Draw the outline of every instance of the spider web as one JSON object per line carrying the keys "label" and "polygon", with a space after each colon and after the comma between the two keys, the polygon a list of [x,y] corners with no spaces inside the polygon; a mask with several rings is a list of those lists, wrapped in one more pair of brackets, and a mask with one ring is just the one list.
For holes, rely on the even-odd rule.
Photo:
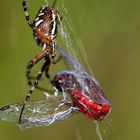
{"label": "spider web", "polygon": [[[61,102],[63,101],[63,97],[62,96],[58,96],[52,95],[54,96],[49,96],[49,94],[47,94],[46,99],[29,102],[26,106],[26,108],[23,117],[26,121],[21,124],[17,124],[17,125],[21,130],[37,126],[48,126],[58,121],[64,120],[65,119],[71,116],[73,113],[78,111],[77,108],[72,107],[72,106],[69,100],[69,102]],[[19,117],[23,103],[16,103],[14,104],[8,105],[0,108],[0,120],[6,121],[9,122],[18,122]]]}
{"label": "spider web", "polygon": [[[58,121],[64,120],[64,119],[68,118],[78,110],[77,108],[72,107],[71,100],[65,100],[64,102],[64,96],[59,96],[54,94],[53,96],[49,96],[49,94],[46,94],[46,99],[30,102],[27,104],[23,117],[26,121],[19,125],[18,123],[18,128],[23,129],[30,128],[36,126],[47,126],[52,124]],[[64,24],[62,24],[60,29],[61,39],[65,45],[67,50],[69,50],[69,51],[75,59],[76,61],[73,63],[71,63],[65,64],[71,68],[83,73],[81,75],[85,74],[85,72],[83,68],[75,63],[77,61],[78,61],[76,49],[74,49],[74,46],[80,50],[81,54],[84,58],[83,59],[85,62],[92,76],[93,76],[92,71],[88,63],[84,49],[80,40],[74,40],[73,42],[72,38],[77,38],[75,37],[71,37],[69,32],[73,32],[75,34],[74,30],[71,26],[71,20],[66,17],[68,17],[66,8],[65,8],[63,4],[63,0],[61,0],[61,5],[60,9],[62,10],[63,9]],[[17,104],[13,104],[5,106],[1,108],[0,109],[0,120],[11,122],[17,122],[18,120],[22,105],[22,103],[15,103]],[[81,88],[85,91],[85,82]],[[94,82],[98,85],[98,83],[93,77]],[[69,60],[65,61],[65,59],[62,60],[65,62],[69,62]],[[64,89],[64,91],[63,95],[68,95],[66,94]],[[62,51],[57,50],[61,53]],[[76,45],[74,45],[75,43],[76,41]],[[63,53],[62,56],[64,56]]]}

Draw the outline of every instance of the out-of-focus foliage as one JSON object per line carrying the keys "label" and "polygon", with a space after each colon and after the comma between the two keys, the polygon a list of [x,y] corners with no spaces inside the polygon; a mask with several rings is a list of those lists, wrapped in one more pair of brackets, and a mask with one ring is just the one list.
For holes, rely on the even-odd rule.
{"label": "out-of-focus foliage", "polygon": [[[140,131],[140,113],[139,108],[140,104],[139,100],[140,96],[140,87],[139,89],[140,78],[139,74],[140,70],[140,38],[140,1],[134,0],[119,0],[115,1],[107,0],[106,1],[102,0],[99,1],[95,0],[72,0],[68,1],[63,1],[68,12],[69,18],[71,18],[72,24],[77,34],[81,39],[85,48],[90,66],[92,68],[97,80],[99,81],[111,102],[112,106],[112,110],[108,118],[100,123],[101,130],[104,140],[127,140],[138,139],[140,136],[139,129]],[[0,87],[1,93],[0,106],[6,105],[11,103],[24,101],[23,100],[29,88],[25,76],[25,71],[27,62],[38,53],[42,50],[36,45],[32,36],[32,32],[26,23],[21,4],[21,0],[6,0],[1,2],[0,9],[0,65]],[[28,129],[22,132],[16,128],[15,124],[0,122],[0,139],[11,140],[31,140],[29,139],[37,140],[39,139],[44,140],[48,139],[55,140],[88,140],[86,139],[94,140],[98,140],[95,124],[90,120],[86,118],[81,114],[78,114],[64,121],[60,122],[48,127]],[[33,18],[44,1],[37,1],[29,0],[28,3],[31,16]],[[52,75],[59,69],[56,64],[51,67]],[[44,87],[49,88],[48,81],[42,79],[41,83]],[[37,91],[33,98],[41,98],[42,94]],[[40,64],[35,67],[33,72],[36,73],[40,65]],[[61,67],[61,62],[58,66]]]}

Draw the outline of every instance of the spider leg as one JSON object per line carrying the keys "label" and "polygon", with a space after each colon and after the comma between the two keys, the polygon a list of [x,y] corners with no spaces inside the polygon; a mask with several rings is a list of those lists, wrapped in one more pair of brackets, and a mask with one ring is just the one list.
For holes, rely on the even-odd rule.
{"label": "spider leg", "polygon": [[49,70],[49,68],[46,68],[45,72],[45,76],[49,79],[50,79],[50,76],[48,72]]}
{"label": "spider leg", "polygon": [[[47,64],[45,68],[45,76],[49,79],[50,79],[50,76],[48,72],[49,71],[50,63],[50,59],[47,55],[45,58],[45,62],[47,62]],[[48,90],[39,86],[37,86],[36,89],[40,90],[45,92],[48,91]],[[44,70],[42,71],[43,73],[44,71]],[[41,72],[40,71],[40,73],[41,73]],[[49,91],[49,93],[50,93],[50,92]]]}
{"label": "spider leg", "polygon": [[19,118],[19,123],[23,122],[22,121],[22,115],[25,107],[30,98],[33,93],[33,91],[37,88],[38,84],[38,82],[40,79],[42,75],[46,68],[47,66],[48,68],[50,64],[50,60],[48,58],[47,61],[44,61],[46,62],[42,65],[41,70],[41,72],[40,70],[37,76],[35,82],[34,80],[34,84],[30,89],[27,95],[23,104]]}
{"label": "spider leg", "polygon": [[[49,72],[48,74],[50,63],[50,61],[48,56],[45,57],[45,62],[47,62],[47,64],[45,70],[45,75],[49,80],[50,77]],[[37,85],[36,89],[46,92],[48,90],[45,88],[41,87]],[[32,81],[33,80],[37,80],[36,77],[31,76]],[[41,72],[40,70],[39,75]],[[44,70],[43,69],[43,71],[44,71]],[[40,79],[39,78],[39,80],[40,80]]]}
{"label": "spider leg", "polygon": [[[47,63],[45,70],[45,75],[49,80],[50,78],[50,74],[48,73],[50,65],[50,59],[47,55],[45,58],[45,60]],[[45,92],[49,90],[44,88],[43,88],[39,86],[37,86],[36,89],[40,90]],[[50,82],[51,84],[51,79]],[[50,91],[49,92],[50,94]],[[52,94],[52,91],[51,92]]]}
{"label": "spider leg", "polygon": [[51,63],[55,64],[59,62],[61,60],[61,56],[57,57],[59,58],[54,59],[54,58],[50,56],[50,59]]}
{"label": "spider leg", "polygon": [[[34,82],[34,87],[36,88],[38,86],[38,82],[40,79],[43,73],[43,72],[47,69],[45,68],[50,66],[50,60],[47,61],[46,60],[41,69],[41,72],[40,70],[37,76],[35,81]],[[32,92],[33,92],[33,91],[32,90]]]}
{"label": "spider leg", "polygon": [[28,82],[29,85],[32,85],[30,73],[32,67],[43,58],[48,54],[48,52],[45,48],[45,50],[41,52],[41,53],[37,55],[32,59],[30,60],[27,66],[26,71],[26,75]]}
{"label": "spider leg", "polygon": [[[50,78],[50,76],[48,72],[49,70],[49,66],[51,65],[47,65],[45,71],[45,75],[49,80]],[[45,62],[46,61],[52,62],[50,60],[50,57],[46,56],[45,58]],[[49,64],[50,64],[50,63],[49,62]]]}
{"label": "spider leg", "polygon": [[[45,61],[49,62],[45,69],[45,76],[49,79],[51,84],[52,84],[52,81],[49,73],[48,73],[50,65],[50,61],[51,62],[49,57],[47,55],[45,58]],[[38,86],[35,88],[42,91],[46,91],[45,92],[49,90]],[[56,62],[60,61],[60,57],[59,60],[55,61]],[[52,94],[52,91],[51,92]],[[49,91],[49,93],[50,93],[50,92]]]}
{"label": "spider leg", "polygon": [[33,21],[30,20],[30,17],[28,11],[27,4],[27,0],[22,0],[22,4],[25,16],[27,22],[31,28],[35,26],[34,25]]}

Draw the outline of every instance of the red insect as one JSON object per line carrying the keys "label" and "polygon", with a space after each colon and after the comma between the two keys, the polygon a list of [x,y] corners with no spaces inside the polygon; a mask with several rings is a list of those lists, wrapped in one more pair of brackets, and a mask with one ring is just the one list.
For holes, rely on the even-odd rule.
{"label": "red insect", "polygon": [[64,92],[62,91],[67,92],[71,95],[74,105],[79,108],[80,111],[86,115],[86,117],[87,117],[94,120],[102,120],[109,112],[111,108],[111,106],[102,89],[97,81],[86,72],[78,62],[77,62],[59,47],[58,46],[58,51],[59,51],[63,60],[65,64],[70,70],[71,71],[64,71],[59,73],[55,75],[53,80],[52,83],[59,91]]}

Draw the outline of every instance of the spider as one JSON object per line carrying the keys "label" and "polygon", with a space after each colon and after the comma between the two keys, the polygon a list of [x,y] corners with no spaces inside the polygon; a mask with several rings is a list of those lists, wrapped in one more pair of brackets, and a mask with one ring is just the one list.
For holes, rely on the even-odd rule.
{"label": "spider", "polygon": [[35,89],[36,87],[37,89],[38,82],[40,79],[44,71],[47,78],[50,78],[48,71],[51,63],[56,64],[60,59],[60,57],[59,56],[56,60],[55,57],[55,40],[57,36],[58,30],[58,24],[60,24],[61,20],[58,11],[55,10],[54,7],[57,0],[54,0],[52,6],[48,6],[48,5],[41,7],[38,13],[35,18],[35,20],[31,21],[30,18],[27,7],[27,1],[25,0],[23,0],[22,3],[26,20],[33,32],[33,37],[35,38],[37,45],[41,47],[42,49],[42,51],[32,59],[31,59],[27,65],[26,74],[27,80],[29,85],[32,85],[30,73],[32,67],[42,59],[44,58],[45,60],[44,64],[43,64],[41,69],[36,77],[36,78],[33,85],[29,91],[29,92],[26,97],[20,114],[19,121],[20,123],[21,121],[22,116],[26,103],[29,101],[30,97]]}

